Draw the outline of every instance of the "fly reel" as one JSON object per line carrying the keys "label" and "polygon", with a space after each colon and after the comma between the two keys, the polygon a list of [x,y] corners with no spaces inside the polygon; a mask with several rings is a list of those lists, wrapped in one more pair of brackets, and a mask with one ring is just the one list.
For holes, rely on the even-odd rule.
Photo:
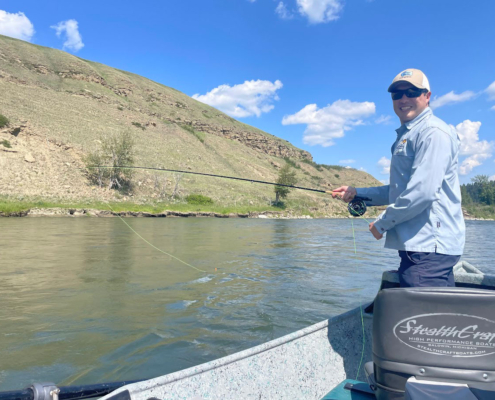
{"label": "fly reel", "polygon": [[356,197],[348,203],[348,210],[351,216],[355,217],[359,217],[364,215],[367,209],[367,207],[363,198]]}

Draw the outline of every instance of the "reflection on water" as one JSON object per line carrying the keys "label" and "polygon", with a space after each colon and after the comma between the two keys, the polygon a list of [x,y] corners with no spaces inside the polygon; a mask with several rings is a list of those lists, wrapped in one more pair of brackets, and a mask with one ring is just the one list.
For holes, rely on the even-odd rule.
{"label": "reflection on water", "polygon": [[[201,273],[153,249],[117,219],[2,218],[0,222],[0,329],[0,390],[20,389],[35,381],[51,381],[64,385],[146,378],[168,373],[232,353],[281,336],[349,309],[358,303],[372,299],[378,288],[382,271],[396,267],[398,259],[395,251],[386,250],[367,231],[367,224],[362,220],[355,220],[357,251],[355,256],[350,220],[263,220],[217,219],[127,219],[130,225],[154,245],[208,273]],[[469,222],[465,259],[487,272],[495,273],[492,261],[495,251],[488,241],[495,228],[495,222]]]}

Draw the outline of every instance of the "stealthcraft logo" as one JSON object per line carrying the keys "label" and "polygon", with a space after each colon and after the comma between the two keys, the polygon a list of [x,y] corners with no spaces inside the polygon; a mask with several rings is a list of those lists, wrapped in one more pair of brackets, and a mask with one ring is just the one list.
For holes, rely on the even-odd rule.
{"label": "stealthcraft logo", "polygon": [[435,313],[412,316],[397,323],[393,329],[395,337],[404,344],[417,350],[441,356],[460,357],[477,357],[495,354],[495,321],[489,320],[485,318],[471,315],[448,313]]}

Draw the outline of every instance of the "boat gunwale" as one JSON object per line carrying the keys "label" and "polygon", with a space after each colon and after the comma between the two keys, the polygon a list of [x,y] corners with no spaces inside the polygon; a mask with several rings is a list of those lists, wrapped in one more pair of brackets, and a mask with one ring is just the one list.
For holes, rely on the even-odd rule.
{"label": "boat gunwale", "polygon": [[271,350],[322,330],[335,323],[339,323],[347,319],[364,310],[371,302],[367,302],[343,313],[334,316],[307,327],[272,340],[250,348],[201,364],[185,369],[132,384],[124,386],[106,396],[101,398],[101,400],[108,399],[117,394],[126,390],[132,393],[137,393],[176,382],[185,379],[241,361],[245,359]]}

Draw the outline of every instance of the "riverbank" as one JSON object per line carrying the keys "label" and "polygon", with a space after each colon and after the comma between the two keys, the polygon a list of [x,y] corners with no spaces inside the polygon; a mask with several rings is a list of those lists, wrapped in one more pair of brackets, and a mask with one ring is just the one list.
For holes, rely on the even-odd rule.
{"label": "riverbank", "polygon": [[[74,218],[81,217],[97,217],[101,218],[116,217],[156,218],[178,218],[244,218],[277,219],[302,219],[325,218],[350,218],[350,215],[328,215],[315,217],[311,215],[297,215],[292,213],[291,210],[285,211],[252,211],[244,213],[225,213],[202,211],[180,211],[166,210],[159,212],[133,211],[120,211],[102,210],[90,208],[60,208],[34,208],[17,212],[5,213],[0,211],[0,217],[70,217]],[[464,216],[465,220],[482,221],[494,221],[495,219],[485,218],[477,218],[469,216]]]}
{"label": "riverbank", "polygon": [[[278,206],[262,204],[231,205],[231,206],[211,204],[191,204],[181,201],[174,202],[138,203],[124,201],[106,202],[65,202],[34,199],[24,199],[20,200],[0,198],[0,217],[110,217],[114,216],[129,217],[202,217],[225,218],[287,218],[296,219],[319,218],[334,218],[345,217],[349,215],[345,204],[337,201],[332,202],[333,207],[320,207],[316,204],[302,204],[296,201],[289,201]],[[377,214],[376,209],[372,208],[368,211],[369,216]],[[339,205],[336,212],[335,205]]]}
{"label": "riverbank", "polygon": [[[214,205],[202,205],[188,204],[183,202],[169,203],[140,204],[125,202],[100,203],[102,202],[63,203],[37,200],[37,201],[30,200],[14,201],[6,198],[0,200],[0,217],[120,217],[161,218],[167,217],[171,218],[175,217],[184,218],[188,217],[197,218],[264,218],[287,219],[336,218],[350,218],[345,204],[341,203],[337,212],[332,208],[317,207],[313,205],[304,207],[297,202],[289,202],[280,206],[256,205],[249,205],[233,207]],[[464,220],[494,221],[495,217],[484,209],[482,214],[475,210],[463,208]],[[370,207],[365,216],[368,220],[377,216],[385,207]]]}
{"label": "riverbank", "polygon": [[295,215],[289,212],[265,211],[257,212],[257,211],[245,213],[230,213],[224,214],[216,212],[186,212],[166,210],[161,212],[156,213],[141,211],[121,211],[117,212],[108,210],[104,210],[80,208],[35,208],[7,214],[0,211],[0,217],[98,217],[102,218],[109,217],[126,217],[149,218],[171,218],[175,217],[184,218],[191,217],[196,218],[202,218],[206,217],[213,218],[259,218],[300,219],[310,219],[314,217],[308,215]]}

